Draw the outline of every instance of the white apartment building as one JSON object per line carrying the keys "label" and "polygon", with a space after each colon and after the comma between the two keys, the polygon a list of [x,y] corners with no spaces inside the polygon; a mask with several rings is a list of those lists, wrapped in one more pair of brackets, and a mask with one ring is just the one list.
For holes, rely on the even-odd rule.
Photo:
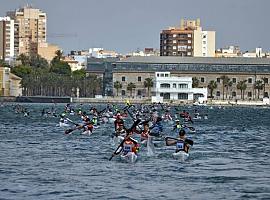
{"label": "white apartment building", "polygon": [[1,59],[9,63],[13,60],[14,56],[14,51],[15,53],[14,46],[14,20],[13,20],[9,17],[0,17],[0,59]]}
{"label": "white apartment building", "polygon": [[207,101],[207,88],[192,88],[192,77],[172,77],[169,72],[155,72],[155,78],[154,82],[153,93],[155,93],[155,97],[151,100],[155,99],[159,102],[161,102],[164,100],[172,100],[189,101],[198,100],[199,102],[206,101]]}

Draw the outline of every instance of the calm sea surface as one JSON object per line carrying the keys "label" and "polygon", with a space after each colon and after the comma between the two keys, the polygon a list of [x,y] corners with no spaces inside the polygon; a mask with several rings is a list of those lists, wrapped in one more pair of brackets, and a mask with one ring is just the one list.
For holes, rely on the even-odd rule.
{"label": "calm sea surface", "polygon": [[[112,144],[109,136],[113,129],[113,124],[106,124],[95,130],[93,135],[89,136],[81,135],[78,131],[71,135],[64,135],[64,129],[58,126],[59,119],[54,117],[41,117],[41,109],[50,108],[51,104],[22,104],[30,110],[30,117],[25,117],[21,114],[15,114],[10,104],[0,108],[0,199],[31,199],[35,200],[52,199],[140,199],[270,199],[270,108],[250,107],[227,107],[223,109],[205,107],[199,109],[201,114],[208,114],[209,120],[195,121],[194,126],[198,133],[188,135],[194,140],[194,145],[190,152],[190,157],[186,162],[181,162],[172,158],[173,149],[166,148],[161,140],[157,141],[156,156],[148,157],[143,147],[140,152],[141,158],[134,164],[123,163],[117,156],[111,161],[107,161],[115,148]],[[166,135],[175,136],[171,131],[172,125],[164,124]],[[64,105],[57,105],[58,114],[64,109]],[[178,107],[193,112],[194,107]],[[105,108],[105,105],[98,105],[99,108]],[[71,115],[74,120],[79,119]]]}

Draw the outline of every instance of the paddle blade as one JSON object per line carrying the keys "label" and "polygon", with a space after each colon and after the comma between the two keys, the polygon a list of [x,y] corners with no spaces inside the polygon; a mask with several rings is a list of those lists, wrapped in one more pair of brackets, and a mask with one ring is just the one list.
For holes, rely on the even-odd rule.
{"label": "paddle blade", "polygon": [[65,131],[65,134],[68,134],[72,132],[73,131],[75,130],[73,129],[69,129]]}
{"label": "paddle blade", "polygon": [[191,145],[192,147],[194,142],[193,141],[193,140],[187,138],[186,137],[185,142]]}

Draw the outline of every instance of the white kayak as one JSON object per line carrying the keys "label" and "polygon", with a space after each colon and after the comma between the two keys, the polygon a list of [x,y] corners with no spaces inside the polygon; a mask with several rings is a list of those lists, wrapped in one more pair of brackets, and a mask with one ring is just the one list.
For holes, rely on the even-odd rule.
{"label": "white kayak", "polygon": [[172,154],[174,159],[180,160],[183,161],[187,160],[189,156],[189,153],[187,153],[183,151],[178,151],[180,152],[174,153]]}
{"label": "white kayak", "polygon": [[59,122],[59,126],[62,127],[68,127],[71,126],[67,123],[63,122]]}
{"label": "white kayak", "polygon": [[122,160],[123,160],[129,163],[135,163],[137,159],[138,156],[133,152],[128,152],[127,154],[123,154],[120,156]]}
{"label": "white kayak", "polygon": [[108,122],[111,123],[115,123],[113,122],[117,119],[113,118],[108,118]]}

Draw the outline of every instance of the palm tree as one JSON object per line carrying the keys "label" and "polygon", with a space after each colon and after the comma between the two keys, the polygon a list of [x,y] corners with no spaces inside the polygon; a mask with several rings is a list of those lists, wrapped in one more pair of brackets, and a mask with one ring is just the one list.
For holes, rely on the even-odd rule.
{"label": "palm tree", "polygon": [[136,85],[134,83],[130,82],[127,86],[127,90],[130,91],[130,96],[132,96],[132,93],[133,89],[137,88],[136,87]]}
{"label": "palm tree", "polygon": [[225,96],[225,88],[228,83],[230,80],[228,76],[224,75],[223,74],[220,78],[222,81],[223,97],[223,101],[225,98],[224,99]]}
{"label": "palm tree", "polygon": [[[231,88],[233,84],[233,83],[234,82],[230,81],[226,84],[225,88],[226,86],[226,100],[227,98],[229,88]],[[230,97],[230,96],[229,95],[229,97]]]}
{"label": "palm tree", "polygon": [[144,82],[144,87],[147,88],[148,92],[148,98],[150,95],[150,88],[153,87],[153,83],[154,85],[153,80],[152,78],[146,78]]}
{"label": "palm tree", "polygon": [[122,84],[118,81],[114,82],[114,88],[115,88],[117,92],[117,96],[118,96],[119,90],[120,89],[122,88]]}
{"label": "palm tree", "polygon": [[265,95],[265,88],[267,83],[268,85],[268,78],[266,77],[264,77],[262,78],[263,82],[263,94],[264,92],[263,97],[267,97]]}
{"label": "palm tree", "polygon": [[198,88],[199,86],[199,79],[196,77],[192,77],[192,88]]}
{"label": "palm tree", "polygon": [[29,56],[28,56],[24,54],[20,54],[17,58],[17,60],[20,60],[23,66],[24,65],[25,66],[26,65],[30,65],[30,60]]}
{"label": "palm tree", "polygon": [[56,56],[55,57],[59,60],[61,60],[63,57],[63,51],[59,50],[58,50],[55,52]]}
{"label": "palm tree", "polygon": [[217,85],[216,81],[212,80],[211,80],[207,87],[208,87],[208,88],[210,91],[210,98],[213,98],[213,93],[214,89],[218,88],[217,87]]}
{"label": "palm tree", "polygon": [[237,90],[238,88],[241,92],[241,99],[244,100],[244,91],[246,90],[247,86],[246,82],[248,81],[246,80],[241,80],[243,81],[239,81],[237,84]]}
{"label": "palm tree", "polygon": [[259,99],[260,94],[260,90],[263,90],[263,81],[261,80],[257,80],[254,84],[254,89],[257,90],[258,90],[257,96],[258,94],[257,98]]}

